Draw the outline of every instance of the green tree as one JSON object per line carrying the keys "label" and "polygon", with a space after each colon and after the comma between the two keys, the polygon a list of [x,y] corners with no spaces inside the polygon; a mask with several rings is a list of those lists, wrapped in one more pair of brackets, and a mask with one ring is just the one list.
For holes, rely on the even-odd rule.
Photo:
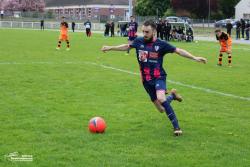
{"label": "green tree", "polygon": [[226,18],[230,18],[235,16],[235,8],[234,8],[236,5],[240,0],[219,0],[219,7],[222,12],[224,17]]}
{"label": "green tree", "polygon": [[163,16],[164,14],[170,6],[170,0],[160,0],[162,1],[154,0],[137,0],[135,8],[136,13],[141,16],[154,16],[158,15],[159,16]]}

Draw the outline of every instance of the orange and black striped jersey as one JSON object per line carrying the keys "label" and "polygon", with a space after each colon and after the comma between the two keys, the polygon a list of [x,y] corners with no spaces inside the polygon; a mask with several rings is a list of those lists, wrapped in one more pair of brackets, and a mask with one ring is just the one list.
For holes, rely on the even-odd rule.
{"label": "orange and black striped jersey", "polygon": [[216,39],[219,40],[220,44],[223,45],[231,45],[232,44],[232,40],[230,36],[231,35],[226,34],[228,33],[222,32],[220,36],[217,36],[216,34]]}
{"label": "orange and black striped jersey", "polygon": [[68,31],[68,23],[66,22],[61,22],[60,31],[62,35],[67,35]]}

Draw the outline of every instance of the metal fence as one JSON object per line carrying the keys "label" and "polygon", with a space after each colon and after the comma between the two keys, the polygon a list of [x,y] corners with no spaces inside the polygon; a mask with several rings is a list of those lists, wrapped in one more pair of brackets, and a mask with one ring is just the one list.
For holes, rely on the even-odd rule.
{"label": "metal fence", "polygon": [[[199,36],[210,37],[214,36],[214,29],[215,31],[214,25],[213,23],[209,23],[204,20],[193,20],[190,24],[192,25],[194,32],[195,36]],[[38,29],[42,28],[39,26],[41,25],[40,21],[37,21],[38,19],[35,21],[14,21],[8,20],[0,21],[0,28],[14,28],[33,29]],[[60,21],[49,21],[45,20],[44,27],[46,29],[59,29],[60,27]],[[105,27],[105,24],[103,23],[92,23],[92,30],[95,31],[104,31]],[[78,21],[75,26],[75,30],[79,30],[80,31],[85,29],[83,23],[79,23]],[[139,23],[139,25],[141,25],[143,21],[143,19],[142,19],[138,21]],[[69,26],[71,29],[71,22],[69,22]],[[235,34],[235,30],[233,30],[233,35]],[[117,22],[115,28],[117,29]]]}
{"label": "metal fence", "polygon": [[[0,21],[0,28],[15,28],[32,29],[40,29],[41,27],[41,23],[39,22],[32,22],[14,21]],[[60,22],[45,22],[44,24],[44,28],[47,29],[59,29],[60,27]],[[104,31],[105,25],[102,23],[92,23],[92,30],[97,31]],[[84,30],[84,24],[82,23],[76,23],[75,28],[75,30]],[[69,27],[71,27],[71,23],[69,23]]]}

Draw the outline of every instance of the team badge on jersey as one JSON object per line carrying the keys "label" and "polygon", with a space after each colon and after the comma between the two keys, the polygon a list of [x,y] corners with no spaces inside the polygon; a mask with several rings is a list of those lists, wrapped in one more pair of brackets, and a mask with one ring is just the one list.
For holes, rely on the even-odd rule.
{"label": "team badge on jersey", "polygon": [[155,51],[158,51],[160,47],[158,46],[156,46],[154,47]]}

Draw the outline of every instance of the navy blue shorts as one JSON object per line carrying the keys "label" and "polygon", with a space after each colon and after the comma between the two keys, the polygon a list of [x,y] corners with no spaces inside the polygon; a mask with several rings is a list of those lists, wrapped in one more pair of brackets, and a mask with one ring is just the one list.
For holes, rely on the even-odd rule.
{"label": "navy blue shorts", "polygon": [[152,102],[155,102],[153,101],[157,100],[156,90],[157,91],[161,91],[161,90],[165,92],[167,88],[166,85],[166,80],[160,79],[159,80],[147,82],[143,82],[143,85],[145,89],[150,97]]}

